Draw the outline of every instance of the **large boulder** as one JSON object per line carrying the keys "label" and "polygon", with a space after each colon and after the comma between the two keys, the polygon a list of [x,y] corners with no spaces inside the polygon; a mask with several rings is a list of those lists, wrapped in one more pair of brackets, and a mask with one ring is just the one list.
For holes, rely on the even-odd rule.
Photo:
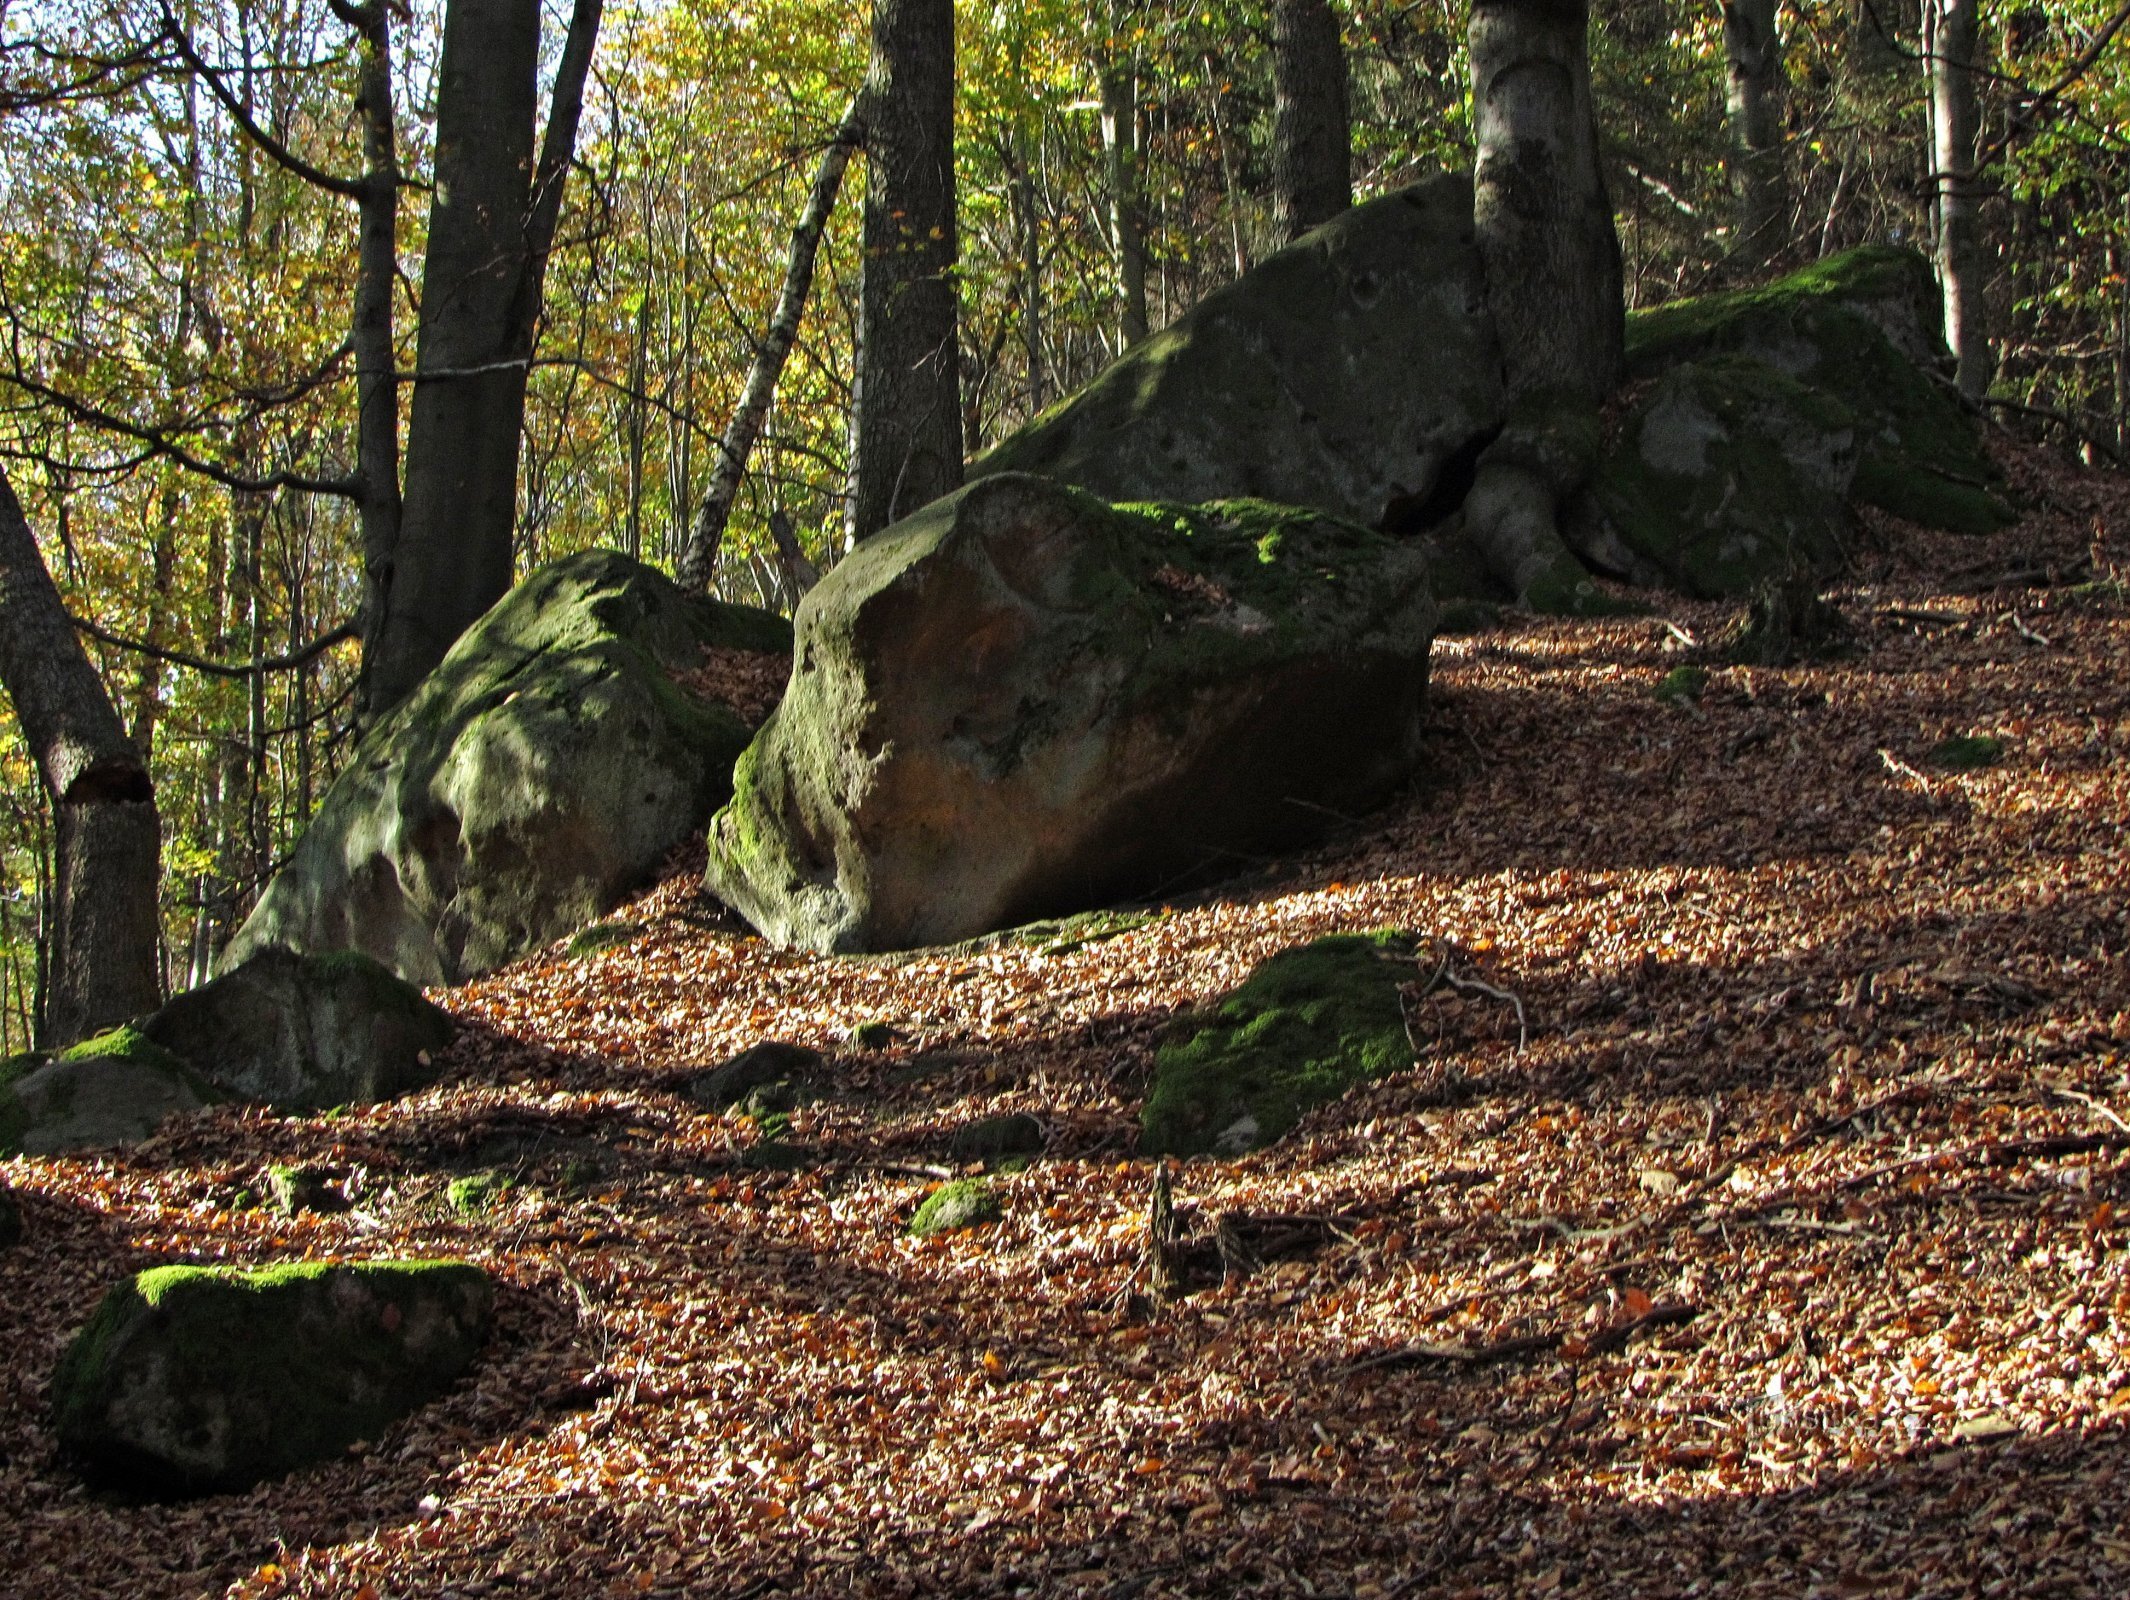
{"label": "large boulder", "polygon": [[1238,988],[1208,1003],[1178,1025],[1159,1051],[1142,1118],[1142,1154],[1240,1154],[1278,1139],[1314,1108],[1336,1099],[1357,1084],[1412,1066],[1414,1053],[1404,1014],[1403,988],[1417,979],[1412,940],[1395,932],[1333,936],[1282,951],[1259,965]]}
{"label": "large boulder", "polygon": [[1284,845],[1378,802],[1414,768],[1433,618],[1426,557],[1416,544],[1318,513],[1251,502],[1117,507],[1040,477],[1006,474],[982,479],[860,545],[800,605],[792,684],[736,771],[734,797],[710,827],[707,886],[773,940],[828,951],[870,951],[943,943],[1174,884],[1187,875]]}
{"label": "large boulder", "polygon": [[1629,399],[1581,520],[1568,531],[1593,562],[1630,579],[1711,597],[1744,594],[1791,570],[1833,572],[1853,545],[1855,507],[1873,506],[1927,526],[1976,535],[1995,531],[2013,516],[1995,491],[2001,476],[1982,448],[1978,428],[1936,372],[1946,361],[1935,286],[1923,257],[1895,247],[1869,247],[1837,256],[1762,287],[1677,301],[1631,316],[1628,327]]}
{"label": "large boulder", "polygon": [[547,566],[526,580],[465,635],[419,689],[364,737],[294,852],[222,958],[224,971],[272,945],[302,951],[359,950],[416,984],[454,983],[480,975],[585,923],[645,882],[671,850],[689,840],[730,793],[731,766],[752,732],[736,710],[689,690],[710,651],[788,652],[789,627],[773,614],[687,595],[655,571],[612,552],[592,551]]}
{"label": "large boulder", "polygon": [[148,1270],[111,1290],[62,1357],[51,1384],[59,1446],[94,1482],[137,1492],[176,1496],[237,1490],[314,1461],[333,1459],[442,1392],[476,1356],[485,1335],[494,1292],[486,1273],[465,1263],[383,1261],[358,1264],[305,1263],[260,1270],[178,1266]]}
{"label": "large boulder", "polygon": [[0,1070],[0,1154],[47,1155],[137,1143],[152,1134],[166,1117],[199,1110],[223,1098],[203,1076],[130,1025],[79,1043],[55,1055],[17,1057]]}
{"label": "large boulder", "polygon": [[233,1096],[296,1112],[388,1099],[434,1080],[434,1058],[453,1038],[451,1017],[375,960],[352,951],[309,956],[271,947],[195,990],[179,995],[139,1025],[139,1032]]}
{"label": "large boulder", "polygon": [[1471,184],[1460,175],[1431,180],[1352,209],[1209,295],[1180,320],[1136,346],[1086,386],[1022,428],[970,467],[970,476],[1030,471],[1073,483],[1111,500],[1203,501],[1244,496],[1320,509],[1367,525],[1409,530],[1448,515],[1462,499],[1478,454],[1501,427],[1506,405],[1502,365],[1473,236]]}

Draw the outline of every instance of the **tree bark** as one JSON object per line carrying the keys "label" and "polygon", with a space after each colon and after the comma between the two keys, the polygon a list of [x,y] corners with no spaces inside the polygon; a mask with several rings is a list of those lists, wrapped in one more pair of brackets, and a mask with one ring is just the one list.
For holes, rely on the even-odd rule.
{"label": "tree bark", "polygon": [[1980,118],[1973,73],[1978,42],[1978,0],[1933,0],[1925,48],[1930,70],[1936,256],[1944,307],[1945,336],[1956,360],[1956,380],[1961,396],[1976,406],[1984,401],[1992,374],[1983,296],[1983,255],[1978,216],[1979,184],[1975,169]]}
{"label": "tree bark", "polygon": [[1730,137],[1729,172],[1736,208],[1733,255],[1744,264],[1761,264],[1780,254],[1787,243],[1785,228],[1788,203],[1784,155],[1783,73],[1776,0],[1724,0],[1723,10],[1727,73],[1727,111]]}
{"label": "tree bark", "polygon": [[0,471],[0,676],[39,772],[54,818],[55,878],[47,970],[37,1027],[39,1044],[57,1048],[152,1009],[161,1001],[158,903],[160,830],[149,771],[78,639],[11,486]]}
{"label": "tree bark", "polygon": [[708,487],[693,524],[687,548],[677,566],[676,579],[686,588],[707,589],[715,572],[717,552],[748,463],[798,331],[812,283],[818,247],[839,192],[851,152],[863,138],[855,104],[845,114],[829,144],[823,152],[804,211],[793,230],[790,255],[778,303],[756,353],[742,397],[720,441]]}
{"label": "tree bark", "polygon": [[1327,0],[1273,0],[1272,27],[1275,108],[1272,156],[1275,222],[1283,239],[1291,240],[1352,206],[1347,66],[1338,18]]}
{"label": "tree bark", "polygon": [[524,400],[545,275],[601,10],[600,0],[578,0],[562,54],[539,165],[532,158],[541,16],[537,0],[450,0],[439,70],[436,170],[408,434],[404,501],[398,537],[383,581],[383,607],[365,648],[363,712],[373,719],[403,699],[511,585]]}
{"label": "tree bark", "polygon": [[1599,162],[1589,69],[1586,0],[1474,0],[1469,31],[1475,142],[1475,226],[1512,393],[1557,389],[1596,402],[1617,385],[1624,359],[1624,305],[1620,248]]}
{"label": "tree bark", "polygon": [[861,287],[861,337],[854,411],[851,534],[862,540],[961,484],[963,447],[955,270],[958,248],[953,151],[955,61],[952,0],[875,0],[871,70],[860,101],[868,164]]}
{"label": "tree bark", "polygon": [[1127,348],[1143,340],[1149,332],[1144,224],[1140,196],[1136,74],[1127,63],[1113,62],[1104,65],[1100,81],[1102,107],[1101,118],[1108,179],[1111,238],[1118,266],[1120,290],[1119,332],[1122,345]]}

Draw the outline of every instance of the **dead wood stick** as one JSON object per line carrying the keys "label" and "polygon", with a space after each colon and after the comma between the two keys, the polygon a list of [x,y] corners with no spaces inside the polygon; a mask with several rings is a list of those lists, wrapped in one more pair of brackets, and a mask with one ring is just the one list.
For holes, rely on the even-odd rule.
{"label": "dead wood stick", "polygon": [[1339,1377],[1431,1361],[1474,1367],[1542,1354],[1566,1351],[1585,1356],[1608,1354],[1623,1349],[1643,1332],[1658,1328],[1682,1325],[1697,1316],[1700,1308],[1683,1302],[1653,1308],[1644,1314],[1599,1331],[1576,1347],[1573,1335],[1563,1331],[1516,1337],[1478,1346],[1425,1342],[1413,1343],[1365,1357],[1338,1369]]}
{"label": "dead wood stick", "polygon": [[2005,614],[2013,628],[2021,637],[2042,648],[2053,648],[2053,641],[2029,626],[2015,610]]}

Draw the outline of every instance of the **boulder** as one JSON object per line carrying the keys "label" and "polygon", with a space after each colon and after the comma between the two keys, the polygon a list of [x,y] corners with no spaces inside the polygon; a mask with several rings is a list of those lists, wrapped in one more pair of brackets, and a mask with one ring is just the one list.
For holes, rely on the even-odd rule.
{"label": "boulder", "polygon": [[[1850,507],[1872,506],[1927,526],[1974,535],[1995,531],[2014,516],[1995,491],[2001,476],[1982,448],[1979,430],[1936,372],[1950,361],[1942,341],[1938,294],[1928,264],[1912,250],[1871,246],[1828,259],[1766,286],[1673,302],[1629,317],[1630,403],[1594,490],[1579,542],[1588,557],[1637,581],[1663,583],[1706,595],[1744,595],[1786,569],[1831,571],[1851,540]],[[1654,455],[1670,458],[1669,480],[1653,491],[1643,480]],[[1798,539],[1793,549],[1782,548],[1786,529]]]}
{"label": "boulder", "polygon": [[179,995],[139,1025],[142,1034],[232,1096],[296,1113],[384,1100],[434,1081],[434,1059],[454,1036],[451,1018],[375,960],[352,951],[310,956],[270,947],[197,989]]}
{"label": "boulder", "polygon": [[486,1273],[461,1262],[380,1261],[357,1264],[304,1263],[260,1270],[179,1266],[148,1270],[111,1290],[64,1354],[52,1381],[54,1420],[61,1449],[94,1483],[172,1497],[237,1490],[311,1462],[336,1458],[359,1440],[375,1441],[391,1423],[442,1392],[474,1358],[485,1335],[494,1291]]}
{"label": "boulder", "polygon": [[1366,935],[1334,935],[1280,952],[1256,967],[1243,984],[1182,1022],[1159,1050],[1142,1118],[1142,1154],[1239,1154],[1278,1139],[1312,1109],[1336,1099],[1355,1084],[1412,1066],[1414,1053],[1406,1027],[1401,989],[1418,977],[1410,939],[1389,932]]}
{"label": "boulder", "polygon": [[734,709],[689,689],[710,651],[785,652],[789,628],[773,614],[687,595],[657,572],[610,551],[589,551],[537,571],[469,630],[417,691],[365,735],[285,866],[221,959],[225,970],[274,945],[304,952],[360,950],[415,984],[455,983],[483,974],[588,922],[643,884],[673,848],[690,840],[730,792],[731,767],[751,730]]}
{"label": "boulder", "polygon": [[952,942],[1040,917],[1098,906],[1283,846],[1375,805],[1414,770],[1433,616],[1425,554],[1414,544],[1318,513],[1251,502],[1116,507],[1045,479],[1010,473],[982,479],[865,542],[808,595],[797,613],[797,662],[788,692],[736,769],[734,798],[710,826],[707,886],[774,941],[826,951],[873,951]]}
{"label": "boulder", "polygon": [[797,1103],[825,1062],[825,1056],[810,1047],[767,1039],[756,1043],[717,1067],[690,1080],[684,1090],[693,1101],[713,1111],[725,1111],[737,1106],[766,1111],[789,1110]]}
{"label": "boulder", "polygon": [[147,1138],[167,1116],[199,1110],[223,1098],[208,1081],[136,1028],[129,1025],[76,1044],[54,1056],[17,1057],[0,1076],[0,1153],[42,1155],[131,1144]]}
{"label": "boulder", "polygon": [[1445,516],[1461,502],[1477,455],[1500,428],[1506,407],[1503,371],[1474,240],[1470,180],[1460,176],[1434,179],[1352,209],[1281,250],[1127,353],[1087,385],[1004,440],[969,468],[971,478],[1007,472],[1039,472],[1113,500],[1203,501],[1243,496],[1320,509],[1363,524],[1409,531]]}
{"label": "boulder", "polygon": [[909,1221],[906,1231],[911,1237],[924,1238],[962,1231],[999,1220],[1003,1213],[998,1197],[984,1178],[970,1177],[944,1183],[926,1198]]}

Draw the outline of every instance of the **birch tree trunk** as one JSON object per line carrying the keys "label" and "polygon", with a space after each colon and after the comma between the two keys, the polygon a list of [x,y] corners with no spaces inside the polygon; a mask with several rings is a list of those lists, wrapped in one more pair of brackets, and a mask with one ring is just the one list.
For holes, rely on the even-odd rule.
{"label": "birch tree trunk", "polygon": [[[1149,331],[1144,218],[1141,200],[1137,73],[1132,62],[1112,45],[1100,68],[1101,127],[1104,145],[1109,206],[1109,230],[1118,268],[1120,288],[1119,332],[1122,345],[1127,348],[1144,339]],[[1112,29],[1121,33],[1127,14],[1122,7],[1112,7]]]}
{"label": "birch tree trunk", "polygon": [[951,0],[875,0],[872,61],[860,104],[868,163],[861,287],[861,333],[854,413],[850,532],[862,540],[961,484],[963,461],[957,289],[954,276],[958,247],[953,149],[955,46]]}
{"label": "birch tree trunk", "polygon": [[161,1001],[158,902],[160,829],[149,771],[78,640],[10,484],[0,472],[0,676],[39,772],[55,823],[53,910],[37,1034],[42,1047],[62,1046],[153,1009]]}
{"label": "birch tree trunk", "polygon": [[1272,27],[1275,108],[1272,156],[1275,222],[1283,240],[1291,240],[1352,206],[1347,66],[1338,18],[1327,0],[1273,0]]}
{"label": "birch tree trunk", "polygon": [[1733,255],[1744,264],[1760,264],[1779,254],[1787,243],[1785,228],[1788,200],[1784,163],[1783,78],[1776,0],[1724,0],[1723,11],[1727,71],[1728,167],[1736,207]]}

